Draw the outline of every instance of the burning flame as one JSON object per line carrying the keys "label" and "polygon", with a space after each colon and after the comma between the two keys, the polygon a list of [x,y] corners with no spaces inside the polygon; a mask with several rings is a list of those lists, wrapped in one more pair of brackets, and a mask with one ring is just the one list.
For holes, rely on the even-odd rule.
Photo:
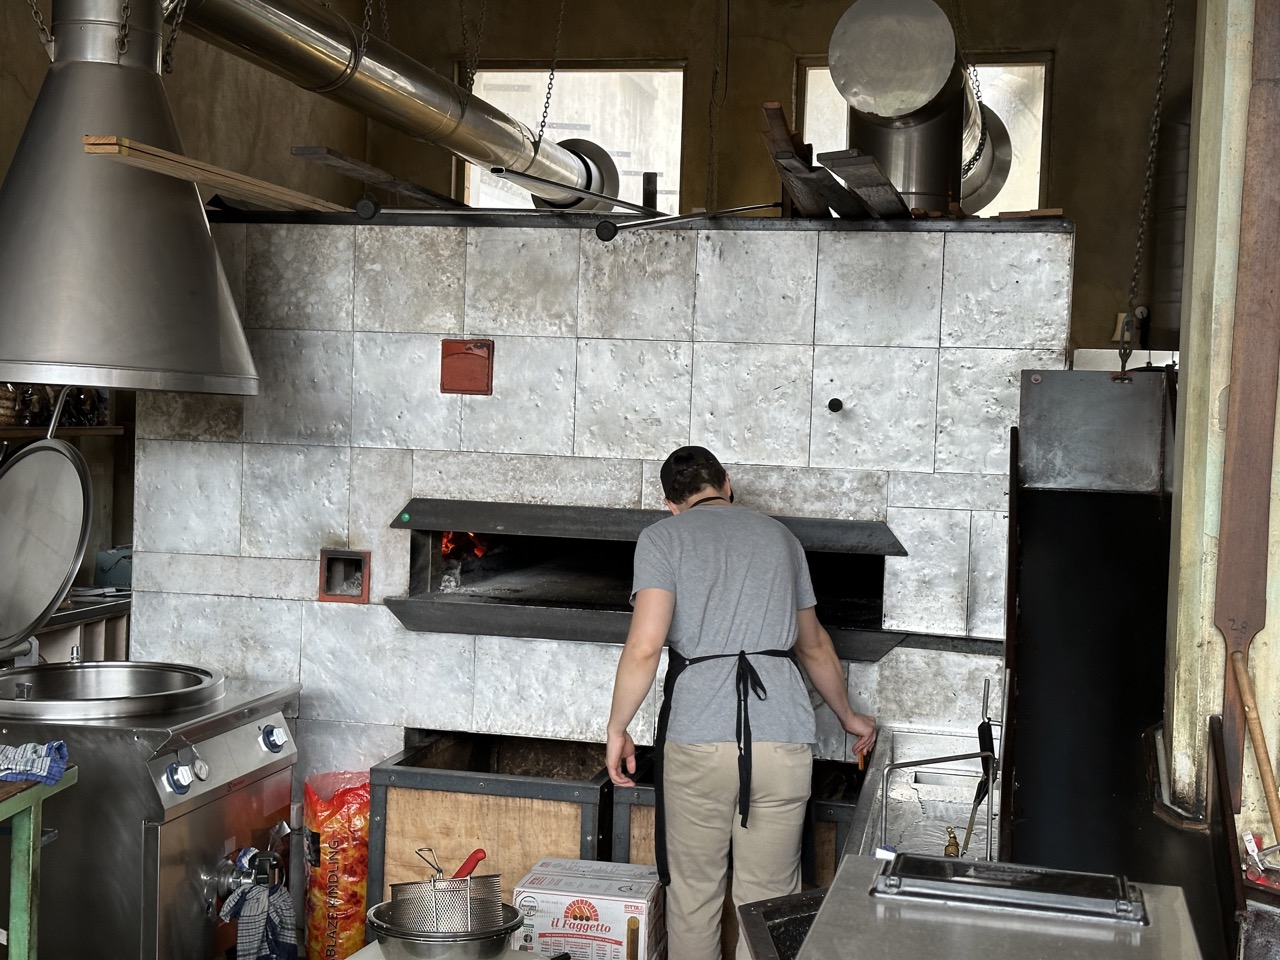
{"label": "burning flame", "polygon": [[441,544],[441,551],[443,559],[449,559],[469,553],[478,558],[483,556],[487,551],[487,547],[481,537],[469,532],[444,531],[442,535]]}

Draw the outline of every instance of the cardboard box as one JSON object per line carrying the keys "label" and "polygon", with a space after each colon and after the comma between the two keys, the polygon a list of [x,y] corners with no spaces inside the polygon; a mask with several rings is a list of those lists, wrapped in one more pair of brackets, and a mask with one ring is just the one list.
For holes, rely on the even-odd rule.
{"label": "cardboard box", "polygon": [[636,879],[657,882],[658,878],[656,865],[556,858],[547,857],[537,861],[531,868],[530,872],[568,876],[583,876],[607,879]]}
{"label": "cardboard box", "polygon": [[661,960],[664,954],[665,931],[663,891],[652,866],[602,862],[547,859],[539,862],[515,887],[513,903],[524,915],[524,925],[512,935],[512,948],[548,958],[567,951],[574,960]]}

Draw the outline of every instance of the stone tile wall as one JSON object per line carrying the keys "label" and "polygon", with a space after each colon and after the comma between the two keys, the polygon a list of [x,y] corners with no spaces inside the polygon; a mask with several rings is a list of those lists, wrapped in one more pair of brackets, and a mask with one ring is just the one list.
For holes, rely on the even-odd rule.
{"label": "stone tile wall", "polygon": [[[910,554],[886,563],[884,627],[934,636],[1000,639],[1003,633],[1008,428],[1016,422],[1019,370],[1064,366],[1070,304],[1073,236],[1063,229],[966,232],[947,224],[904,232],[795,229],[631,232],[606,245],[578,227],[221,225],[215,228],[261,376],[260,395],[250,398],[139,394],[132,657],[212,664],[229,675],[302,682],[299,772],[367,767],[398,749],[406,726],[602,741],[617,645],[408,632],[381,602],[408,589],[408,535],[387,526],[411,496],[621,507],[660,507],[657,465],[672,447],[691,442],[710,446],[727,463],[740,500],[768,513],[887,521]],[[852,700],[890,725],[969,731],[978,723],[984,677],[999,683],[1000,657],[902,646],[879,663],[847,665]],[[496,342],[493,396],[443,395],[438,391],[440,340],[452,336],[490,336]],[[372,551],[370,605],[316,602],[322,546]],[[848,741],[827,711],[820,712],[820,755],[844,756]],[[651,741],[657,704],[652,694],[633,728],[641,741]]]}

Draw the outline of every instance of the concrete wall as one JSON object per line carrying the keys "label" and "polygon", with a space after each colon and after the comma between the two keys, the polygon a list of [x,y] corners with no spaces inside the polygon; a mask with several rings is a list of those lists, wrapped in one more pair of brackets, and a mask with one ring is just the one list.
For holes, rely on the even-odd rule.
{"label": "concrete wall", "polygon": [[[970,47],[981,53],[1049,52],[1053,58],[1049,115],[1050,152],[1044,203],[1063,208],[1078,226],[1072,346],[1108,347],[1116,312],[1125,309],[1162,25],[1163,5],[1086,0],[1068,4],[1016,3],[1011,0],[962,0]],[[685,63],[686,83],[682,209],[766,201],[778,196],[779,183],[760,141],[763,100],[792,104],[797,56],[823,56],[832,30],[848,0],[738,0],[730,5],[724,103],[711,119],[708,108],[716,58],[717,0],[659,0],[655,3],[586,4],[583,0],[567,0],[560,54],[566,63],[591,59],[674,61]],[[175,73],[165,81],[188,153],[200,159],[350,204],[361,195],[362,187],[288,155],[292,145],[326,145],[437,189],[450,189],[454,165],[444,153],[381,127],[187,36],[178,43]],[[7,167],[47,64],[26,4],[14,2],[0,8],[0,172]],[[546,61],[551,56],[559,0],[487,0],[485,37],[480,52],[483,62]],[[387,0],[392,42],[449,76],[464,52],[456,6]],[[1169,95],[1189,90],[1194,16],[1183,11],[1176,22],[1170,68]],[[359,23],[363,4],[348,0],[334,4]],[[957,0],[941,0],[955,20]],[[479,4],[466,4],[472,21],[479,16]],[[707,164],[713,138],[717,145],[713,163]],[[708,172],[718,185],[709,197]],[[381,35],[376,4],[373,31]]]}
{"label": "concrete wall", "polygon": [[[689,442],[709,445],[724,458],[741,502],[771,513],[886,521],[910,555],[886,559],[884,627],[934,638],[900,646],[878,663],[849,663],[850,696],[889,725],[970,732],[979,720],[983,678],[1000,697],[1001,651],[1003,624],[1007,531],[1008,428],[1016,421],[1020,369],[1064,366],[1073,236],[1064,230],[968,232],[925,223],[905,232],[775,229],[632,233],[602,244],[584,221],[539,227],[223,225],[217,228],[262,378],[262,393],[252,399],[139,393],[132,657],[209,664],[232,676],[301,681],[300,771],[369,766],[397,749],[405,726],[602,741],[618,645],[407,631],[381,602],[408,590],[409,534],[388,525],[412,496],[660,509],[659,462],[671,448]],[[493,396],[439,393],[440,339],[459,334],[496,340]],[[319,552],[324,546],[372,551],[371,604],[318,602]],[[820,755],[845,756],[848,740],[824,709]],[[633,727],[639,741],[653,738],[653,699]],[[838,415],[826,407],[833,394],[847,403]]]}

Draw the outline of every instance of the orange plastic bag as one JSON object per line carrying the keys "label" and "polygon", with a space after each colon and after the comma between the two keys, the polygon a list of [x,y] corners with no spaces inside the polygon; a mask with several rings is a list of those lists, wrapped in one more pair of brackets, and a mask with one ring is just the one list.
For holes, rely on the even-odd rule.
{"label": "orange plastic bag", "polygon": [[332,772],[308,777],[304,786],[307,957],[313,960],[342,960],[364,947],[368,857],[369,777],[367,772]]}

